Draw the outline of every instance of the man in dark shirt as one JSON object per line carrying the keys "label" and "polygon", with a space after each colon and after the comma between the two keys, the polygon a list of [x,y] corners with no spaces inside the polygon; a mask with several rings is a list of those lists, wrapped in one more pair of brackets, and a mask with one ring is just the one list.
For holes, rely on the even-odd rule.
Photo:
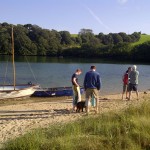
{"label": "man in dark shirt", "polygon": [[86,100],[86,110],[88,114],[89,112],[89,106],[91,105],[90,102],[93,95],[96,101],[96,113],[98,113],[99,97],[99,92],[101,88],[101,80],[100,76],[98,72],[96,72],[96,66],[91,66],[91,70],[90,71],[86,73],[84,80],[84,86],[86,93],[85,92]]}
{"label": "man in dark shirt", "polygon": [[79,76],[82,72],[81,69],[77,69],[75,73],[73,74],[71,79],[73,92],[73,111],[77,111],[76,110],[77,103],[81,101],[81,97],[80,88],[78,81],[78,74]]}

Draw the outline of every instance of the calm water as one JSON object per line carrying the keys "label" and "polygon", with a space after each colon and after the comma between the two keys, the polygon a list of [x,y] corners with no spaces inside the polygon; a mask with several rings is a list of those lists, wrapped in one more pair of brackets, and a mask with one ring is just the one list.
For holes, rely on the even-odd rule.
{"label": "calm water", "polygon": [[[28,57],[26,62],[24,58],[25,57],[17,57],[16,62],[16,73],[17,83],[29,83],[27,82],[31,81],[34,83],[38,83],[43,87],[54,87],[71,86],[71,77],[74,72],[77,68],[82,68],[83,72],[79,77],[80,86],[81,85],[83,85],[84,76],[85,74],[89,69],[91,65],[96,65],[97,67],[97,71],[100,73],[102,81],[102,89],[101,93],[104,94],[114,93],[118,93],[122,92],[122,77],[123,73],[127,70],[128,66],[132,66],[134,64],[130,63],[125,63],[117,62],[117,63],[93,59],[92,60],[88,59],[58,59],[54,58],[38,57]],[[0,83],[2,84],[5,82],[9,84],[12,83],[12,65],[10,61],[7,56],[3,57],[1,55],[0,60]],[[141,91],[145,90],[150,89],[150,65],[146,64],[135,64],[137,65],[137,69],[140,73],[139,80],[139,90]]]}

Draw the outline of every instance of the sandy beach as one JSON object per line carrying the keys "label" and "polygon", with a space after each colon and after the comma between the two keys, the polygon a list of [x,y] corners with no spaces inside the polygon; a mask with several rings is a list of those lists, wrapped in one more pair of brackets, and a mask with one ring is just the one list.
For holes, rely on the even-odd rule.
{"label": "sandy beach", "polygon": [[[72,106],[72,101],[71,97],[64,97],[57,99],[57,97],[55,98],[41,98],[37,101],[33,101],[32,98],[31,98],[24,102],[22,101],[18,101],[14,103],[11,103],[13,102],[7,104],[7,99],[3,105],[1,102],[0,107],[0,147],[6,141],[14,138],[24,134],[27,132],[39,127],[46,127],[52,124],[59,123],[68,122],[76,120],[80,118],[86,117],[86,116],[85,112],[81,113],[71,112]],[[100,113],[102,113],[110,111],[120,111],[128,107],[133,104],[134,105],[138,105],[146,99],[150,99],[150,91],[146,91],[148,92],[141,92],[140,94],[140,98],[137,102],[134,92],[133,95],[133,99],[130,101],[125,100],[121,100],[121,94],[117,94],[111,95],[100,96],[99,101],[99,107]],[[94,115],[94,111],[91,110],[90,116]]]}

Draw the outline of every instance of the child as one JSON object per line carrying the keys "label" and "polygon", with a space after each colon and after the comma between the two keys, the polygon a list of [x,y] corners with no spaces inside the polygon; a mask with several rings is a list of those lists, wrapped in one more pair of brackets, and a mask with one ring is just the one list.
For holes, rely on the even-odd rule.
{"label": "child", "polygon": [[131,68],[130,66],[123,76],[122,81],[123,79],[123,86],[122,99],[123,101],[123,97],[126,92],[126,99],[128,99],[128,91],[129,77],[129,73],[131,72]]}

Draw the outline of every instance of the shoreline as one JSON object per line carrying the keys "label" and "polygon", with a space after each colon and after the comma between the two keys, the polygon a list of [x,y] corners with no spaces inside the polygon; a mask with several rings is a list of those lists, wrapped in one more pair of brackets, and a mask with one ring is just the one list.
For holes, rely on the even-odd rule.
{"label": "shoreline", "polygon": [[[66,98],[68,97],[58,98],[56,96],[55,100],[54,98],[40,98],[42,99],[35,101],[37,100],[28,99],[23,103],[24,100],[19,100],[22,102],[17,101],[13,103],[6,105],[0,105],[0,129],[1,133],[0,138],[0,147],[6,142],[9,140],[13,139],[41,126],[42,128],[47,127],[52,124],[59,123],[66,123],[70,121],[74,121],[81,118],[85,117],[85,113],[75,113],[71,112],[72,106],[72,98],[70,97]],[[148,90],[147,93],[143,92],[140,92],[139,96],[139,101],[137,101],[134,92],[133,95],[133,100],[129,101],[125,100],[121,100],[121,94],[116,94],[106,95],[104,96],[100,95],[99,104],[100,115],[102,113],[104,113],[110,111],[121,111],[126,108],[131,104],[138,105],[146,99],[150,99],[150,90]],[[95,112],[91,110],[91,117],[94,113]]]}

